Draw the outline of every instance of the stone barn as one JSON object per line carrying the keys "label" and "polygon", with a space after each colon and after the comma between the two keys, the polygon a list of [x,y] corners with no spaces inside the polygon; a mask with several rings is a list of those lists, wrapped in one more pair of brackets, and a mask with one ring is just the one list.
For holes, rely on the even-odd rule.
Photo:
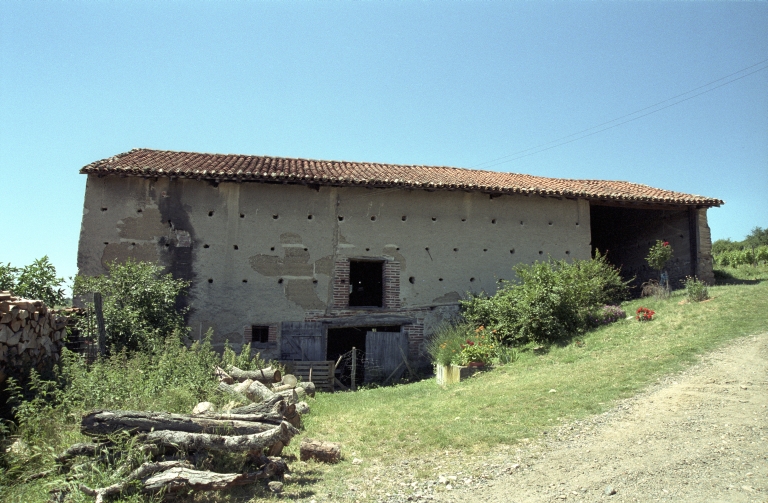
{"label": "stone barn", "polygon": [[190,281],[188,323],[195,338],[212,328],[219,348],[227,341],[236,348],[248,341],[265,356],[286,360],[332,360],[356,346],[383,360],[402,351],[412,360],[421,361],[424,339],[438,323],[455,315],[460,298],[470,292],[495,293],[499,279],[512,279],[513,264],[548,259],[588,259],[597,248],[639,284],[653,275],[643,258],[656,239],[668,240],[676,252],[668,268],[673,286],[688,274],[713,281],[706,208],[723,204],[720,200],[618,181],[574,180],[455,168],[194,153],[136,149],[82,167],[87,181],[78,257],[80,275],[103,274],[109,261],[131,258],[162,263],[175,276]]}

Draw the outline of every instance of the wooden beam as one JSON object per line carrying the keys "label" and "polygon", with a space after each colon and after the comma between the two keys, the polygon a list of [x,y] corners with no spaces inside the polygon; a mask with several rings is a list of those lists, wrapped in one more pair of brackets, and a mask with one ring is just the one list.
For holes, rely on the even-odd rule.
{"label": "wooden beam", "polygon": [[417,319],[405,316],[386,313],[371,313],[369,314],[320,320],[321,322],[329,327],[340,327],[373,326],[402,325],[415,324]]}

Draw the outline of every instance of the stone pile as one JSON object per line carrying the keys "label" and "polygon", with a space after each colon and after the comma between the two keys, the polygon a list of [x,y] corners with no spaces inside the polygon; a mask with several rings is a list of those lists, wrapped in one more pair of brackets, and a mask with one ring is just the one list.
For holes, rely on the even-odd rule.
{"label": "stone pile", "polygon": [[19,298],[3,290],[0,294],[0,382],[4,381],[8,375],[18,375],[21,370],[27,368],[35,368],[40,371],[58,361],[65,337],[67,318],[56,313],[41,301]]}

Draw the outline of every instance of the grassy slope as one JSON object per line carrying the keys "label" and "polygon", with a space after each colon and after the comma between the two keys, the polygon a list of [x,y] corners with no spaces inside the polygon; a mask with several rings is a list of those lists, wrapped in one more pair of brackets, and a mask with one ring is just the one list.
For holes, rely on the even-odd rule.
{"label": "grassy slope", "polygon": [[641,305],[657,311],[656,319],[644,324],[631,319],[598,329],[563,346],[551,348],[545,355],[530,351],[522,353],[517,362],[444,389],[438,387],[433,379],[409,385],[357,392],[319,395],[312,404],[313,410],[306,422],[306,436],[343,443],[348,463],[319,470],[328,472],[320,479],[330,480],[347,478],[350,460],[356,456],[376,463],[406,455],[431,456],[446,448],[457,448],[469,454],[538,434],[543,430],[566,420],[600,412],[610,407],[612,401],[632,395],[664,374],[680,369],[697,360],[699,356],[734,338],[768,330],[768,281],[755,284],[710,288],[711,300],[701,303],[680,303],[684,297],[680,291],[667,300],[645,299],[628,302],[624,308],[631,314]]}

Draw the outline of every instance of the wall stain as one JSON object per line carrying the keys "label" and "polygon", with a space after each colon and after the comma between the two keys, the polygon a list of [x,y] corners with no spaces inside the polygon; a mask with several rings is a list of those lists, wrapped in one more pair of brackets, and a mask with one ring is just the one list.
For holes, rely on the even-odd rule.
{"label": "wall stain", "polygon": [[121,237],[126,239],[147,240],[153,240],[160,236],[166,235],[168,230],[168,224],[164,221],[159,209],[155,208],[144,208],[141,216],[125,218],[118,222],[117,226]]}
{"label": "wall stain", "polygon": [[[163,261],[174,278],[184,280],[194,284],[196,277],[193,267],[195,259],[195,246],[177,246],[175,230],[185,231],[189,233],[189,243],[195,243],[195,232],[189,217],[190,208],[182,203],[184,185],[182,181],[172,179],[158,202],[161,218],[160,222],[165,224],[160,243],[163,254]],[[180,309],[190,307],[184,319],[187,323],[193,314],[191,290],[184,296],[179,296],[176,300],[176,307]]]}
{"label": "wall stain", "polygon": [[445,303],[453,303],[457,302],[461,299],[461,295],[457,292],[453,291],[455,292],[450,292],[443,295],[432,300],[432,302],[436,304]]}

